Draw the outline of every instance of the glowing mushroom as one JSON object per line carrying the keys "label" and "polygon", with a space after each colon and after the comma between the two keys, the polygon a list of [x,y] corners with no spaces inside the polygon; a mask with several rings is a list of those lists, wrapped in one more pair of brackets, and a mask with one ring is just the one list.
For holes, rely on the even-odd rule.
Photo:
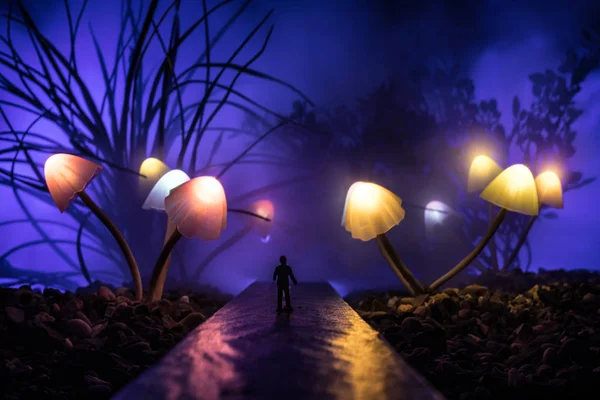
{"label": "glowing mushroom", "polygon": [[[175,169],[164,174],[153,187],[145,201],[142,208],[146,210],[152,210],[166,212],[165,207],[165,199],[173,189],[190,180],[189,176],[183,171]],[[149,301],[159,301],[162,295],[170,261],[170,254],[165,261],[163,268],[161,270],[162,275],[158,277],[157,286],[151,292]],[[176,229],[175,223],[172,220],[168,219],[163,246]]]}
{"label": "glowing mushroom", "polygon": [[428,236],[432,234],[434,229],[438,226],[443,224],[443,222],[451,216],[455,214],[454,210],[450,207],[444,203],[440,201],[435,200],[430,202],[425,206],[424,215],[425,224],[426,232]]}
{"label": "glowing mushroom", "polygon": [[489,157],[484,155],[479,155],[473,159],[469,170],[467,190],[469,192],[475,192],[483,189],[502,172],[501,167],[493,160]]}
{"label": "glowing mushroom", "polygon": [[490,225],[487,231],[472,252],[447,273],[432,284],[429,289],[435,289],[459,273],[460,271],[468,266],[472,260],[476,258],[485,247],[499,227],[506,216],[507,211],[511,211],[529,215],[537,215],[539,211],[538,197],[535,182],[532,173],[525,165],[520,164],[516,164],[501,172],[484,190],[480,196],[485,200],[502,208]]}
{"label": "glowing mushroom", "polygon": [[[564,207],[563,202],[563,193],[561,181],[557,174],[551,171],[545,171],[538,175],[535,180],[539,202],[540,206],[545,205],[554,208],[561,209]],[[507,271],[517,256],[527,237],[533,225],[537,218],[537,214],[530,217],[530,218],[515,247],[503,266],[503,270]]]}
{"label": "glowing mushroom", "polygon": [[112,234],[124,255],[130,270],[135,287],[136,299],[142,299],[142,283],[137,263],[125,239],[112,221],[85,192],[85,188],[94,177],[102,170],[102,166],[80,157],[74,155],[61,153],[53,155],[47,159],[44,169],[46,183],[51,196],[61,213],[65,211],[71,202],[78,196],[102,222]]}
{"label": "glowing mushroom", "polygon": [[217,240],[227,224],[227,205],[225,192],[221,184],[215,177],[202,176],[190,180],[172,190],[164,200],[165,208],[170,221],[176,228],[164,245],[160,253],[152,273],[147,299],[154,302],[159,295],[157,290],[161,285],[160,281],[166,278],[165,266],[173,248],[182,236],[189,238],[198,238],[205,241]]}
{"label": "glowing mushroom", "polygon": [[146,193],[153,187],[154,187],[158,180],[170,170],[168,166],[160,160],[153,157],[149,157],[142,162],[139,172],[141,176],[140,175],[139,181],[140,189],[142,193]]}
{"label": "glowing mushroom", "polygon": [[392,192],[381,186],[368,182],[356,182],[348,189],[342,220],[342,226],[351,233],[352,238],[368,241],[376,238],[380,249],[387,262],[411,293],[415,294],[424,292],[423,288],[398,256],[386,235],[387,231],[400,223],[404,218],[405,212],[401,205],[402,200]]}

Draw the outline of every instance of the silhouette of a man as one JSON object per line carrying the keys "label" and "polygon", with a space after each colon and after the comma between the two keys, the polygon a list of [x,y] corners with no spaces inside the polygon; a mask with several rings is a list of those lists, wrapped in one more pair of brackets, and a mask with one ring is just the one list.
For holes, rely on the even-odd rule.
{"label": "silhouette of a man", "polygon": [[293,274],[292,269],[286,262],[287,261],[285,256],[280,256],[280,265],[275,268],[273,275],[273,281],[277,281],[278,303],[277,312],[282,312],[282,296],[285,292],[286,310],[290,311],[292,310],[290,293],[289,290],[289,282],[288,278],[292,278],[291,279],[295,285],[299,284]]}

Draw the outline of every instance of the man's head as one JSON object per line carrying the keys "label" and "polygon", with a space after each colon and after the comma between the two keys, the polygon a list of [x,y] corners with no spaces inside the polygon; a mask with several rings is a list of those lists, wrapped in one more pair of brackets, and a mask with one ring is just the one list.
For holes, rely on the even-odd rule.
{"label": "man's head", "polygon": [[286,264],[286,260],[287,260],[285,256],[282,255],[280,258],[280,263],[284,265]]}

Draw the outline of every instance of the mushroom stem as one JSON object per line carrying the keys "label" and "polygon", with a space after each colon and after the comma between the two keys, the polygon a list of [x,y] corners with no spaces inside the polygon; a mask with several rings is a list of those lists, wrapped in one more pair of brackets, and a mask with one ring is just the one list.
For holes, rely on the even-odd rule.
{"label": "mushroom stem", "polygon": [[[156,293],[157,299],[151,301],[160,300],[162,296],[170,262],[171,258],[171,254],[170,252],[161,270],[158,280],[156,289]],[[177,230],[177,225],[170,220],[168,220],[167,228],[165,234],[163,246],[167,243],[172,234]]]}
{"label": "mushroom stem", "polygon": [[[499,271],[499,265],[498,260],[496,240],[493,236],[490,240],[489,245],[491,255],[491,259],[492,267],[495,271]],[[493,208],[493,204],[489,202],[489,207],[488,212],[490,224],[493,223],[493,217],[494,213]]]}
{"label": "mushroom stem", "polygon": [[531,216],[531,217],[526,226],[525,229],[521,235],[517,244],[513,251],[507,259],[502,269],[503,271],[507,271],[510,266],[518,254],[522,246],[525,242],[528,235],[533,225],[537,218],[537,216]]}
{"label": "mushroom stem", "polygon": [[146,299],[149,302],[159,301],[162,294],[158,292],[161,277],[165,277],[166,275],[165,266],[173,249],[176,244],[182,236],[178,229],[176,228],[164,245],[155,264],[152,274]]}
{"label": "mushroom stem", "polygon": [[470,264],[481,252],[485,247],[499,227],[506,216],[507,210],[502,208],[489,226],[487,231],[475,248],[462,260],[453,268],[429,286],[430,291],[436,289],[455,276]]}
{"label": "mushroom stem", "polygon": [[413,295],[421,294],[425,292],[422,286],[412,274],[406,265],[402,261],[395,251],[391,243],[385,234],[381,234],[376,237],[380,249],[386,260],[392,269],[411,293]]}
{"label": "mushroom stem", "polygon": [[134,256],[124,237],[116,226],[112,221],[86,193],[82,190],[78,194],[81,199],[86,205],[100,220],[108,229],[117,242],[125,258],[131,273],[135,289],[135,299],[139,301],[142,299],[143,291],[141,278],[138,266]]}

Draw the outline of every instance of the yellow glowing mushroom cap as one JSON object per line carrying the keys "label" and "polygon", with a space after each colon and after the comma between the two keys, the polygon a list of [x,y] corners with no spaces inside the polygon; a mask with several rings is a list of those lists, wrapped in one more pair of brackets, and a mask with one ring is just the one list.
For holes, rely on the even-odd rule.
{"label": "yellow glowing mushroom cap", "polygon": [[502,169],[496,162],[489,157],[484,155],[478,155],[472,162],[469,171],[467,188],[468,192],[475,192],[483,189],[495,178],[501,173]]}
{"label": "yellow glowing mushroom cap", "polygon": [[86,159],[74,155],[61,153],[52,155],[45,163],[44,170],[46,183],[51,196],[61,213],[67,209],[71,201],[77,197],[77,193],[83,191],[89,182],[101,171],[103,167]]}
{"label": "yellow glowing mushroom cap", "polygon": [[527,166],[520,164],[515,164],[502,171],[484,190],[480,196],[483,199],[505,209],[527,215],[538,215],[539,209],[537,190],[533,175]]}
{"label": "yellow glowing mushroom cap", "polygon": [[176,224],[177,228],[182,235],[189,238],[196,237],[206,241],[214,240],[220,237],[221,231],[225,229],[227,224],[227,205],[225,193],[222,185],[215,177],[203,176],[192,179],[173,189],[165,199],[165,208],[170,220]]}
{"label": "yellow glowing mushroom cap", "polygon": [[405,211],[401,206],[402,200],[392,192],[383,187],[373,183],[365,182],[356,182],[349,189],[347,194],[343,216],[342,220],[342,224],[347,231],[351,232],[353,238],[359,239],[363,241],[367,241],[374,238],[378,235],[383,234],[402,221],[405,215]]}
{"label": "yellow glowing mushroom cap", "polygon": [[139,173],[144,176],[139,176],[139,181],[141,186],[149,188],[153,187],[160,178],[170,170],[168,166],[157,158],[150,157],[143,161],[140,167]]}
{"label": "yellow glowing mushroom cap", "polygon": [[562,185],[558,176],[553,171],[545,171],[537,176],[535,179],[540,204],[546,204],[554,208],[563,209],[563,196]]}

